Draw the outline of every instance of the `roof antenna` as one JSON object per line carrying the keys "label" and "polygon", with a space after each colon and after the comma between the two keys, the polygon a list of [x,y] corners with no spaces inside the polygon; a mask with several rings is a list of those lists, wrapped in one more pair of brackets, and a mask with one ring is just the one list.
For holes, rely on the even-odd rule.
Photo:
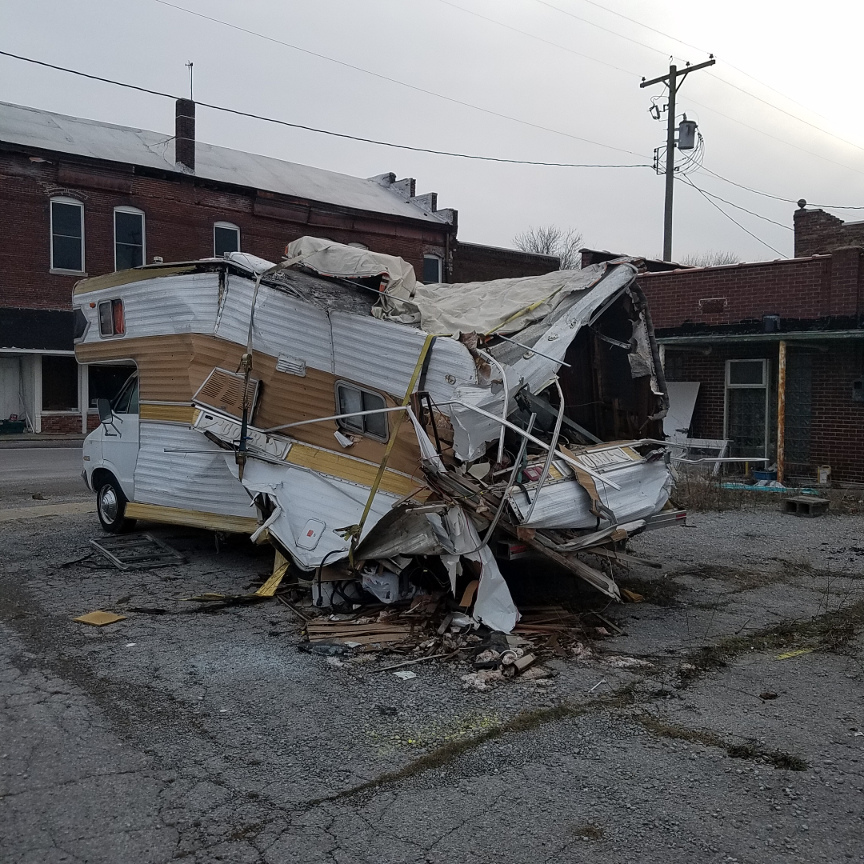
{"label": "roof antenna", "polygon": [[190,95],[189,97],[190,101],[194,101],[193,96],[193,61],[190,61],[185,64],[189,71],[189,75]]}

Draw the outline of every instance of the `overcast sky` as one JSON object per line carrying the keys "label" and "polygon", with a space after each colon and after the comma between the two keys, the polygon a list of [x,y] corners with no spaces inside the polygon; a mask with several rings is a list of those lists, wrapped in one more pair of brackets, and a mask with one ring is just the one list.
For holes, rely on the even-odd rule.
{"label": "overcast sky", "polygon": [[[676,183],[674,258],[710,250],[729,250],[750,261],[792,256],[792,204],[759,196],[707,173],[778,197],[820,204],[864,206],[864,120],[860,100],[860,45],[864,6],[859,0],[732,0],[682,3],[669,0],[295,0],[170,0],[179,6],[270,38],[239,31],[152,0],[1,0],[0,49],[178,95],[188,94],[187,61],[193,60],[196,99],[296,123],[414,146],[522,160],[630,165],[651,163],[654,148],[665,142],[665,124],[650,117],[651,96],[663,97],[661,85],[640,91],[639,82],[668,72],[669,57],[695,64],[715,53],[716,66],[691,74],[678,92],[678,111],[697,121],[704,140],[703,168],[690,171],[689,180],[704,190],[780,224],[776,225],[720,201],[714,202],[759,239],[750,236],[683,181]],[[515,234],[531,225],[556,224],[581,230],[586,245],[634,254],[659,255],[662,248],[663,179],[650,168],[551,168],[476,162],[353,142],[198,108],[199,140],[363,177],[389,172],[417,178],[417,192],[438,191],[439,206],[459,209],[460,240],[510,246]],[[173,133],[173,102],[0,57],[0,100],[102,121]],[[833,210],[839,217],[856,222],[864,212]]]}

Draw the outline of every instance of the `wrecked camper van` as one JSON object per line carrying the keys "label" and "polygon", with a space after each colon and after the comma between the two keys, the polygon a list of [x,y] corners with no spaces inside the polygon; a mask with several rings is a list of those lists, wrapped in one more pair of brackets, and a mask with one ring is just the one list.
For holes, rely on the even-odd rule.
{"label": "wrecked camper van", "polygon": [[112,406],[100,404],[101,425],[84,443],[85,475],[106,530],[119,530],[133,518],[249,533],[255,540],[268,539],[297,567],[347,584],[351,579],[392,600],[418,569],[435,569],[454,591],[463,566],[478,583],[473,616],[494,629],[509,631],[519,617],[495,560],[532,549],[565,567],[614,599],[621,599],[614,579],[579,558],[579,554],[684,515],[668,508],[671,477],[667,447],[659,439],[668,401],[652,327],[634,264],[624,259],[579,270],[481,283],[422,285],[404,260],[314,238],[303,238],[288,245],[285,261],[275,265],[241,252],[190,263],[152,265],[81,281],[75,286],[76,354],[80,363],[133,362],[138,370]]}

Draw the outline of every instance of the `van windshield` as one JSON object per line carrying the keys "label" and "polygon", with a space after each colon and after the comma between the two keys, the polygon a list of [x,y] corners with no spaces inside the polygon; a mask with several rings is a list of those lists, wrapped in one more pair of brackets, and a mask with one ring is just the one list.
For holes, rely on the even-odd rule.
{"label": "van windshield", "polygon": [[139,386],[137,373],[129,378],[115,399],[112,408],[115,413],[120,414],[139,414]]}

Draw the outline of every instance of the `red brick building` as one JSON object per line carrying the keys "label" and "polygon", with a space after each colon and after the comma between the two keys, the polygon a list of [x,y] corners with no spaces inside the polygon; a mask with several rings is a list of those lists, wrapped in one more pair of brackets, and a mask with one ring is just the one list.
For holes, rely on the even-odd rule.
{"label": "red brick building", "polygon": [[[818,467],[831,467],[831,481],[864,483],[864,256],[861,246],[834,247],[828,237],[815,243],[828,252],[787,260],[642,274],[639,282],[647,297],[663,357],[668,382],[700,382],[690,433],[691,437],[730,440],[732,456],[766,457],[777,464],[780,478],[789,484],[816,482]],[[800,227],[823,221],[821,211],[795,213],[796,249]],[[812,240],[801,238],[801,249]]]}
{"label": "red brick building", "polygon": [[198,259],[240,249],[277,262],[289,241],[308,234],[360,245],[406,258],[426,282],[449,279],[457,226],[456,211],[438,210],[436,194],[416,195],[414,179],[397,180],[391,173],[366,180],[194,141],[194,103],[179,100],[174,136],[117,126],[0,103],[0,273],[0,419],[17,415],[35,431],[82,431],[87,425],[87,406],[114,386],[124,370],[78,368],[73,357],[71,295],[77,279],[154,261]]}
{"label": "red brick building", "polygon": [[[94,399],[111,395],[129,369],[77,366],[73,355],[71,293],[77,279],[151,262],[192,260],[239,250],[278,262],[288,242],[304,235],[323,237],[402,257],[413,265],[422,282],[454,281],[459,259],[456,210],[438,209],[436,193],[416,195],[415,180],[389,174],[363,179],[199,142],[195,140],[194,102],[177,100],[174,135],[112,125],[0,102],[0,275],[0,418],[19,417],[35,432],[79,432],[95,424]],[[531,275],[558,268],[556,259],[465,243],[461,252],[472,278]]]}

